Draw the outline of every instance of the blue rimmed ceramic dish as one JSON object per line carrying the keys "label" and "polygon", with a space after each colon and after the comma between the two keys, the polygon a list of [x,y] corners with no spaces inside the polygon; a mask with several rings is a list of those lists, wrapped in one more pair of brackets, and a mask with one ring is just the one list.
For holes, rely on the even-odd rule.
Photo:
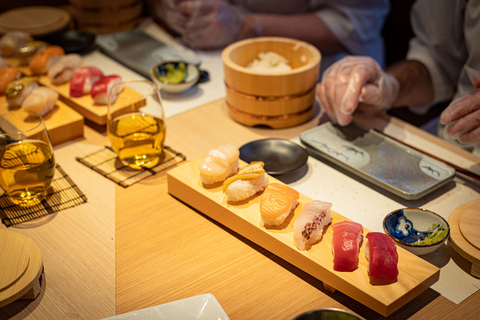
{"label": "blue rimmed ceramic dish", "polygon": [[187,62],[181,61],[164,61],[157,64],[151,69],[150,74],[152,79],[161,90],[171,93],[180,93],[186,91],[197,83],[200,77],[200,71],[197,66]]}
{"label": "blue rimmed ceramic dish", "polygon": [[391,236],[397,245],[417,255],[424,255],[432,252],[438,249],[447,239],[450,232],[450,228],[448,222],[441,216],[431,211],[420,208],[403,208],[389,213],[384,219],[383,226],[385,233]]}

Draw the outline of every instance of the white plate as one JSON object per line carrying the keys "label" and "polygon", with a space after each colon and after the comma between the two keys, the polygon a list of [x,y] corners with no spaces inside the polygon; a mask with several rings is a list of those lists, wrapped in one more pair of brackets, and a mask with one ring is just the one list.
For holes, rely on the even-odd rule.
{"label": "white plate", "polygon": [[171,302],[156,306],[122,314],[104,319],[105,320],[133,319],[138,320],[178,319],[185,320],[230,320],[216,299],[212,294],[205,294]]}

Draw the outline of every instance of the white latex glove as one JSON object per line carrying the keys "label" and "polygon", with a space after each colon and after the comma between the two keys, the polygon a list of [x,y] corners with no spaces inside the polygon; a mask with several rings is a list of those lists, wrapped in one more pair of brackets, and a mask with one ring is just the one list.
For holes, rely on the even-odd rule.
{"label": "white latex glove", "polygon": [[180,5],[183,0],[147,0],[147,4],[148,4],[153,16],[156,17],[166,24],[169,28],[181,35],[185,34],[185,26],[187,21],[189,17],[180,7]]}
{"label": "white latex glove", "polygon": [[[446,125],[444,132],[446,135],[463,143],[480,143],[480,89],[476,89],[475,91],[465,96],[452,101],[446,109],[442,113],[440,119],[441,123]],[[480,82],[477,86],[480,87]]]}
{"label": "white latex glove", "polygon": [[352,114],[357,110],[370,114],[378,113],[390,107],[396,99],[398,94],[400,85],[395,77],[389,74],[384,72],[375,60],[369,57],[359,56],[348,56],[336,62],[325,71],[323,75],[322,81],[317,88],[317,95],[323,107],[332,121],[344,125],[349,124],[352,120]]}
{"label": "white latex glove", "polygon": [[224,1],[206,0],[198,0],[190,1],[186,0],[179,3],[178,9],[182,14],[188,18],[185,24],[178,29],[184,28],[182,35],[182,40],[189,46],[193,48],[206,49],[210,49],[221,48],[241,39],[259,36],[261,32],[260,26],[252,16],[246,16],[237,8]]}

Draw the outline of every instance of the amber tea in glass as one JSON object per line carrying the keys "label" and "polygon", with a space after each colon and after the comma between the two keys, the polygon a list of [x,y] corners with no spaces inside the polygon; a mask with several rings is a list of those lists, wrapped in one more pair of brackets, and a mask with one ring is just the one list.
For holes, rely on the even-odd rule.
{"label": "amber tea in glass", "polygon": [[147,168],[151,168],[158,164],[162,159],[164,155],[163,150],[166,134],[165,117],[160,95],[157,86],[152,82],[145,80],[133,80],[123,82],[118,84],[111,89],[109,97],[109,106],[107,127],[108,135],[112,148],[124,165],[128,166],[135,169]]}
{"label": "amber tea in glass", "polygon": [[48,133],[45,127],[42,117],[37,113],[20,109],[0,116],[0,186],[8,196],[13,203],[28,206],[38,204],[45,196],[54,176],[55,170],[55,160],[53,150]]}

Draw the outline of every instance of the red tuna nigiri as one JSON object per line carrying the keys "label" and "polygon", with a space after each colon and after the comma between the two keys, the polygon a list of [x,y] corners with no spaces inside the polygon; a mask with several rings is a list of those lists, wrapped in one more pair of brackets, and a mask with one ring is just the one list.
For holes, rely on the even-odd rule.
{"label": "red tuna nigiri", "polygon": [[332,248],[334,259],[334,270],[339,271],[354,271],[358,266],[359,257],[358,256],[359,250],[363,237],[362,235],[363,231],[362,225],[358,223],[349,221],[342,221],[332,225],[333,231],[333,243]]}
{"label": "red tuna nigiri", "polygon": [[[109,75],[102,78],[93,84],[90,94],[96,104],[104,105],[108,104],[109,93],[113,86],[121,82],[121,77],[117,75]],[[123,90],[123,86],[120,90],[116,90],[115,95],[115,99],[118,94]]]}
{"label": "red tuna nigiri", "polygon": [[369,232],[366,236],[367,241],[366,248],[366,257],[369,262],[368,271],[370,279],[375,282],[386,283],[391,283],[396,281],[398,274],[397,264],[398,262],[398,255],[394,241],[387,234],[376,232]]}
{"label": "red tuna nigiri", "polygon": [[72,77],[70,81],[70,97],[80,97],[90,93],[93,83],[94,83],[104,76],[103,72],[98,68],[94,66],[86,66],[77,70]]}

